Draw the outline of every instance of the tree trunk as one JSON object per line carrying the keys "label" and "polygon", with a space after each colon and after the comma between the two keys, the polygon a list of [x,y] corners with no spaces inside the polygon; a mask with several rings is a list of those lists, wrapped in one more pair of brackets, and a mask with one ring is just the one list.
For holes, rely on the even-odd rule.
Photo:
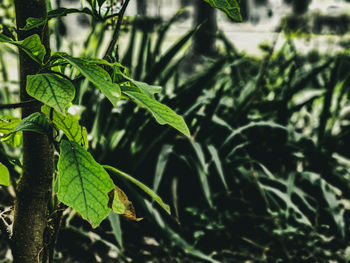
{"label": "tree trunk", "polygon": [[137,0],[137,14],[144,16],[148,15],[147,14],[147,3],[146,1],[148,0]]}
{"label": "tree trunk", "polygon": [[[14,259],[14,263],[29,263],[46,262],[45,255],[46,253],[44,236],[47,225],[47,209],[51,191],[53,167],[53,148],[48,136],[30,132],[23,132],[23,172],[17,187],[17,194],[16,198],[12,240],[12,252]],[[14,0],[15,6],[17,28],[21,28],[25,25],[27,17],[34,17],[38,18],[46,15],[46,0]],[[21,101],[26,101],[33,98],[26,93],[26,79],[27,75],[36,74],[39,69],[39,65],[23,52],[19,50],[20,68],[20,93]],[[28,31],[18,30],[18,37],[20,41],[33,34],[38,34],[46,48],[46,55],[50,54],[48,30],[47,25]],[[41,102],[37,102],[22,109],[22,118],[23,118],[35,112],[40,112]]]}
{"label": "tree trunk", "polygon": [[194,0],[195,15],[194,24],[196,26],[202,24],[200,28],[194,36],[193,47],[193,53],[197,55],[201,55],[210,56],[216,53],[215,46],[215,36],[217,29],[216,10],[207,3],[202,0]]}
{"label": "tree trunk", "polygon": [[180,3],[181,8],[185,7],[189,5],[189,0],[181,0]]}
{"label": "tree trunk", "polygon": [[302,14],[307,12],[309,5],[312,2],[309,0],[294,0],[293,3],[293,12],[296,14]]}

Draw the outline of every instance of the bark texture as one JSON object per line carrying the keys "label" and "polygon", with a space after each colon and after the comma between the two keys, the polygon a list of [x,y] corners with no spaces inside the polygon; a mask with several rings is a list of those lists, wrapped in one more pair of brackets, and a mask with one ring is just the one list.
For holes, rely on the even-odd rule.
{"label": "bark texture", "polygon": [[[30,132],[24,132],[23,137],[23,173],[17,186],[17,195],[15,205],[15,211],[12,241],[12,252],[15,263],[28,263],[47,262],[44,256],[46,253],[44,235],[47,224],[47,209],[50,198],[53,168],[53,148],[48,136]],[[46,13],[46,0],[15,0],[16,20],[18,29],[24,26],[28,17],[43,17]],[[26,79],[27,75],[36,74],[39,69],[39,65],[23,52],[19,50],[20,68],[20,89],[21,101],[32,99],[26,92]],[[38,34],[42,42],[45,46],[47,54],[50,54],[48,31],[47,25],[28,31],[24,31],[18,30],[18,39],[22,40],[33,34]],[[37,102],[21,109],[23,118],[35,112],[40,111],[41,103]]]}
{"label": "bark texture", "polygon": [[215,35],[217,31],[216,10],[207,3],[202,0],[194,0],[195,15],[194,22],[194,26],[202,24],[199,30],[195,34],[193,38],[193,53],[196,55],[212,56],[216,54],[215,41],[216,40]]}

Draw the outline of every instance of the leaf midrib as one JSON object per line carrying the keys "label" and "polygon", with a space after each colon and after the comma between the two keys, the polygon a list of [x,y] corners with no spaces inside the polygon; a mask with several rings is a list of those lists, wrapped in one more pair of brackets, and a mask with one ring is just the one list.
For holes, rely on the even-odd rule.
{"label": "leaf midrib", "polygon": [[78,163],[78,159],[75,152],[76,151],[72,144],[68,141],[72,150],[74,162],[76,167],[79,179],[81,186],[84,202],[86,214],[87,218],[89,218],[88,212],[88,208],[86,194],[85,192],[83,180],[81,174]]}

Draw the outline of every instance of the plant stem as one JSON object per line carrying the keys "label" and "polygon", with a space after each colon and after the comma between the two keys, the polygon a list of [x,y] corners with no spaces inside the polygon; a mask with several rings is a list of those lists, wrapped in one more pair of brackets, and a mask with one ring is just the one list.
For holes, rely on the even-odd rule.
{"label": "plant stem", "polygon": [[130,0],[126,0],[118,14],[118,18],[116,27],[113,34],[112,39],[103,58],[106,59],[110,57],[115,46],[118,40],[119,35],[122,22],[124,15],[125,12]]}
{"label": "plant stem", "polygon": [[28,104],[32,104],[36,102],[35,100],[27,100],[29,101],[24,101],[19,103],[7,104],[0,104],[0,110],[3,109],[13,109],[20,108],[26,106],[28,106]]}

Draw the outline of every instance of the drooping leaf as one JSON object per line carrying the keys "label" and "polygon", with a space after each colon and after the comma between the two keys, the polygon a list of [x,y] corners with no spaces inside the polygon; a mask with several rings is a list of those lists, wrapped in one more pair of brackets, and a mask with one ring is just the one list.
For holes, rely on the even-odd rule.
{"label": "drooping leaf", "polygon": [[122,214],[125,212],[126,208],[121,199],[119,198],[117,190],[117,186],[114,186],[114,188],[109,194],[109,202],[108,207],[112,209],[112,211],[113,211],[118,214]]}
{"label": "drooping leaf", "polygon": [[193,35],[199,28],[200,27],[196,27],[188,32],[183,36],[172,46],[168,49],[164,55],[160,57],[158,61],[154,63],[153,67],[151,68],[147,74],[144,79],[145,82],[150,83],[154,82],[155,79],[160,75],[173,59],[177,55],[190,39]]}
{"label": "drooping leaf", "polygon": [[115,83],[112,83],[111,77],[109,75],[103,68],[95,64],[86,62],[84,59],[76,58],[70,56],[66,54],[61,53],[60,56],[64,59],[70,64],[79,70],[83,76],[84,76],[98,88],[99,88],[104,95],[109,99],[111,103],[115,106],[119,100],[121,95],[121,91],[119,85]]}
{"label": "drooping leaf", "polygon": [[90,222],[93,227],[96,227],[106,218],[110,211],[108,204],[108,193],[115,188],[113,182],[107,173],[100,164],[97,163],[91,155],[77,143],[65,140],[62,140],[60,147],[60,156],[58,164],[59,180],[59,189],[57,195],[60,201],[76,210],[82,217]]}
{"label": "drooping leaf", "polygon": [[28,17],[26,21],[26,25],[22,28],[19,29],[24,30],[29,30],[43,25],[47,23],[48,19],[46,17],[38,18],[32,17]]}
{"label": "drooping leaf", "polygon": [[139,221],[143,219],[141,218],[137,218],[136,215],[134,207],[131,201],[130,202],[128,198],[126,195],[119,187],[115,186],[113,192],[113,198],[112,203],[110,207],[114,212],[121,215],[130,220],[137,221]]}
{"label": "drooping leaf", "polygon": [[123,92],[132,99],[136,103],[140,106],[145,108],[153,114],[158,123],[163,124],[168,124],[182,133],[189,138],[190,134],[188,127],[185,122],[181,116],[175,113],[175,112],[165,105],[160,103],[154,99],[151,98],[146,95],[140,93],[128,91]]}
{"label": "drooping leaf", "polygon": [[146,83],[138,81],[132,80],[131,80],[134,85],[144,94],[151,98],[154,98],[154,94],[161,92],[161,89],[163,89],[159,86],[150,85]]}
{"label": "drooping leaf", "polygon": [[[54,110],[52,114],[52,122],[59,130],[60,128],[70,141],[73,141],[77,143],[87,149],[88,144],[87,143],[87,135],[86,128],[80,125],[79,123],[79,119],[66,112],[66,116],[64,116],[58,112]],[[45,105],[41,107],[41,111],[49,118],[50,118],[50,107],[49,107]]]}
{"label": "drooping leaf", "polygon": [[74,99],[75,93],[75,89],[72,83],[68,80],[62,77],[49,73],[40,74],[32,75],[27,76],[27,85],[26,89],[28,94],[33,97],[47,105],[53,108],[64,115],[66,106]]}
{"label": "drooping leaf", "polygon": [[203,0],[208,3],[213,7],[217,8],[222,11],[226,13],[230,18],[236,21],[242,21],[242,15],[241,17],[239,2],[238,4],[237,0]]}
{"label": "drooping leaf", "polygon": [[158,158],[156,166],[154,178],[153,189],[156,193],[157,191],[159,186],[161,182],[163,175],[164,172],[169,159],[169,157],[173,150],[173,145],[168,144],[164,144],[159,154],[158,153]]}
{"label": "drooping leaf", "polygon": [[21,41],[15,41],[8,37],[0,33],[0,42],[7,43],[14,45],[18,47],[28,54],[31,58],[37,62],[37,63],[42,64],[46,53],[45,47],[44,46],[41,42],[39,35],[36,34],[32,35]]}
{"label": "drooping leaf", "polygon": [[110,213],[108,216],[108,218],[110,222],[112,228],[112,232],[114,236],[120,247],[123,247],[123,243],[122,232],[120,221],[120,217],[118,214],[114,213]]}
{"label": "drooping leaf", "polygon": [[208,174],[208,168],[207,164],[205,160],[205,156],[202,147],[199,142],[190,141],[190,142],[197,157],[198,161],[194,162],[194,166],[195,166],[198,173],[199,178],[201,187],[208,203],[210,207],[213,207],[213,202],[212,193],[209,182]]}
{"label": "drooping leaf", "polygon": [[211,155],[219,175],[222,182],[224,186],[226,191],[228,191],[229,190],[228,185],[225,178],[222,165],[221,160],[219,156],[218,150],[213,145],[209,145],[208,148],[209,151]]}
{"label": "drooping leaf", "polygon": [[9,172],[6,166],[1,163],[0,164],[0,185],[2,185],[9,186],[10,184],[10,177]]}
{"label": "drooping leaf", "polygon": [[153,199],[169,214],[170,214],[170,207],[162,201],[162,200],[155,192],[145,185],[138,180],[127,174],[113,167],[107,165],[103,165],[103,166],[105,169],[110,171],[117,175],[121,176],[126,179],[130,181],[136,185],[140,188]]}
{"label": "drooping leaf", "polygon": [[43,115],[38,112],[36,112],[25,118],[21,120],[21,121],[16,127],[13,131],[13,132],[22,131],[29,131],[38,133],[43,134],[48,134],[49,130],[49,126],[50,126],[47,118]]}

